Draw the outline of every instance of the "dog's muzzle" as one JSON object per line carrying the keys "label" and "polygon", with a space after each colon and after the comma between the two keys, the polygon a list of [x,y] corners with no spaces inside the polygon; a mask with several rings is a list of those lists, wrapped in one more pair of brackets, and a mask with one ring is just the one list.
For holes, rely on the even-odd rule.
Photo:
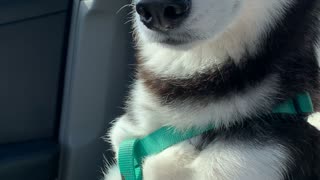
{"label": "dog's muzzle", "polygon": [[191,6],[191,0],[142,0],[136,4],[136,12],[139,14],[141,22],[150,29],[153,30],[165,32],[174,29],[180,25],[188,16],[190,12]]}

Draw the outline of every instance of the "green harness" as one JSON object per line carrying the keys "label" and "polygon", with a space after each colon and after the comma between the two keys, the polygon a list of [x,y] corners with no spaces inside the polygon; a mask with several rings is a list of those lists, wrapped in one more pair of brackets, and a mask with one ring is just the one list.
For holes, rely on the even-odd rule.
{"label": "green harness", "polygon": [[[214,129],[214,127],[209,127],[205,129],[197,129],[193,128],[183,132],[179,131],[172,127],[163,127],[148,135],[142,138],[131,139],[123,141],[120,145],[118,160],[118,163],[123,180],[142,180],[143,176],[142,171],[142,166],[143,160],[147,157],[152,155],[157,154],[170,147],[181,142],[192,138],[202,134],[210,130]],[[298,95],[293,99],[291,99],[279,105],[273,109],[273,113],[289,114],[312,113],[313,111],[313,105],[309,93],[303,93]]]}

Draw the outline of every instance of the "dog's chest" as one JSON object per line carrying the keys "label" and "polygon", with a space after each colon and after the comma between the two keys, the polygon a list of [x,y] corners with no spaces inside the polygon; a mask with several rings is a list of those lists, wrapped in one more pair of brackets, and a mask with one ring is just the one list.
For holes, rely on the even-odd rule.
{"label": "dog's chest", "polygon": [[[271,179],[276,180],[281,179],[286,169],[286,164],[289,155],[285,148],[274,143],[270,143],[273,137],[268,132],[263,129],[263,125],[259,123],[250,122],[234,128],[229,132],[210,133],[194,139],[186,141],[171,147],[158,154],[146,158],[143,164],[143,175],[145,180],[198,180],[196,179],[211,180],[267,180]],[[185,127],[196,125],[206,124],[213,119],[217,119],[217,125],[231,121],[235,119],[232,115],[234,111],[239,113],[238,109],[226,108],[221,109],[221,107],[226,107],[229,103],[215,103],[205,108],[200,108],[186,104],[181,108],[173,106],[162,106],[156,97],[145,88],[142,83],[138,81],[132,93],[129,110],[126,118],[119,120],[114,129],[115,134],[110,137],[115,140],[116,148],[123,139],[137,137],[142,137],[150,133],[154,130],[164,125],[171,125]],[[228,109],[233,110],[228,113]],[[256,142],[266,142],[260,144]]]}
{"label": "dog's chest", "polygon": [[287,154],[284,150],[276,146],[255,147],[244,143],[232,144],[222,141],[217,141],[210,144],[200,151],[193,145],[189,141],[185,141],[162,152],[156,155],[146,158],[143,165],[143,171],[144,179],[149,180],[160,180],[164,179],[169,180],[194,180],[198,179],[209,180],[231,180],[235,179],[240,180],[267,180],[272,179],[276,180],[281,178]]}
{"label": "dog's chest", "polygon": [[184,180],[193,179],[190,177],[194,176],[192,166],[191,168],[192,162],[198,157],[199,153],[192,145],[185,141],[166,150],[156,155],[151,156],[146,158],[143,164],[143,173],[144,179],[157,180],[163,179],[172,180]]}

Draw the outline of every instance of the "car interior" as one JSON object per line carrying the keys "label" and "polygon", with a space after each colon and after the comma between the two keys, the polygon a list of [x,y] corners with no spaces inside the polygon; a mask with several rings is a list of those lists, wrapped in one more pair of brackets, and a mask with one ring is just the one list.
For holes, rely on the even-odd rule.
{"label": "car interior", "polygon": [[102,180],[104,168],[107,163],[111,163],[113,155],[110,146],[106,141],[106,135],[113,120],[123,113],[124,102],[134,75],[135,57],[129,16],[130,8],[130,0],[0,0],[0,80],[2,84],[0,91],[0,180]]}
{"label": "car interior", "polygon": [[117,11],[130,1],[128,0],[107,1],[103,0],[0,0],[0,7],[0,69],[0,78],[2,82],[0,108],[0,180],[88,180],[101,179],[105,161],[110,160],[112,154],[108,145],[104,139],[111,121],[121,114],[124,100],[132,77],[132,71],[134,64],[134,54],[127,15],[129,8]]}

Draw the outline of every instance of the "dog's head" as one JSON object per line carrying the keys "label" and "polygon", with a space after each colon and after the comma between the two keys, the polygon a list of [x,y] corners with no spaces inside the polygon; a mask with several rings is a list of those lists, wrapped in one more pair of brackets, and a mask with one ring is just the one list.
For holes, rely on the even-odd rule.
{"label": "dog's head", "polygon": [[[239,32],[238,36],[244,36],[240,33],[245,33],[245,35],[250,36],[256,32],[259,28],[263,28],[260,23],[266,24],[272,21],[272,17],[278,16],[280,10],[285,3],[292,0],[134,0],[135,9],[134,24],[140,39],[145,43],[160,43],[164,45],[175,46],[175,47],[188,44],[192,44],[195,42],[205,41],[209,39],[214,39],[228,30],[233,31],[232,26],[243,32]],[[248,28],[243,28],[245,26]]]}
{"label": "dog's head", "polygon": [[136,21],[138,30],[144,40],[174,45],[190,43],[199,40],[208,39],[222,31],[236,16],[241,8],[243,0],[136,0]]}

